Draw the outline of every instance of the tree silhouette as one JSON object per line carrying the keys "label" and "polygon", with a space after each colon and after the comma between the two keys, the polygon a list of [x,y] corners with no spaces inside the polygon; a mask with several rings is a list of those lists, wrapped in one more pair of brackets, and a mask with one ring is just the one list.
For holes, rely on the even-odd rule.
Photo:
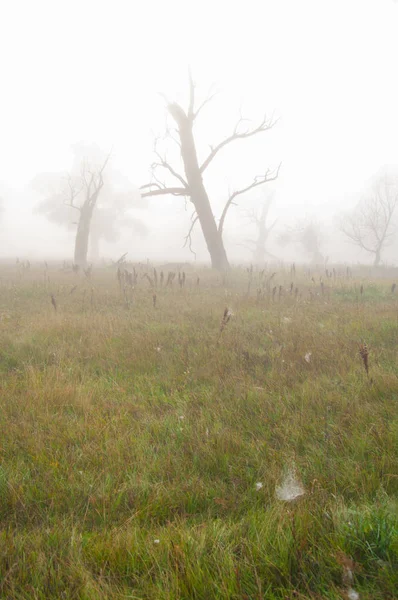
{"label": "tree silhouette", "polygon": [[119,180],[117,173],[108,167],[109,155],[105,156],[97,147],[75,145],[74,150],[74,162],[71,172],[66,175],[58,173],[38,175],[33,182],[34,189],[46,197],[37,206],[35,212],[46,216],[50,221],[67,227],[76,231],[74,258],[75,264],[83,267],[87,265],[89,244],[91,238],[91,249],[94,260],[99,258],[99,245],[101,238],[112,243],[119,238],[122,228],[130,228],[140,234],[145,234],[146,229],[143,223],[128,214],[128,210],[137,204],[139,194],[131,190],[127,192],[119,190],[126,183]]}
{"label": "tree silhouette", "polygon": [[396,232],[393,219],[398,203],[398,179],[391,174],[386,172],[377,178],[369,191],[361,200],[352,214],[343,216],[340,221],[340,228],[342,232],[350,241],[364,250],[374,255],[374,267],[380,264],[382,251],[388,244]]}
{"label": "tree silhouette", "polygon": [[[227,212],[238,196],[243,194],[256,187],[264,184],[275,179],[278,175],[279,168],[274,171],[268,169],[261,175],[254,177],[253,181],[244,188],[232,192],[226,202],[217,226],[208,193],[203,180],[206,170],[222,149],[234,142],[250,138],[256,135],[270,130],[275,125],[275,121],[266,117],[256,126],[251,127],[247,125],[247,120],[240,118],[229,136],[214,146],[210,146],[210,151],[203,162],[199,161],[197,148],[193,130],[199,115],[203,109],[213,98],[214,94],[208,97],[196,108],[195,87],[193,80],[190,74],[189,83],[189,102],[188,109],[184,110],[178,103],[166,101],[169,114],[177,126],[177,139],[171,138],[179,145],[184,171],[183,175],[167,161],[167,157],[159,152],[157,141],[155,143],[155,152],[156,160],[152,165],[151,171],[152,175],[151,181],[141,187],[143,197],[164,195],[168,194],[181,197],[189,198],[194,206],[191,228],[187,236],[188,240],[196,221],[200,224],[211,259],[212,266],[219,270],[225,270],[229,265],[223,241],[223,231]],[[160,173],[167,174],[170,183],[163,180]]]}

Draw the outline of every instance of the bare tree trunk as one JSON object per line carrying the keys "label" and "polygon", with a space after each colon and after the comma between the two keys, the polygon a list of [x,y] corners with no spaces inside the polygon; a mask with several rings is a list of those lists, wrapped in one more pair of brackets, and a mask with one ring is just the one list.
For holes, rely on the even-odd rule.
{"label": "bare tree trunk", "polygon": [[228,269],[229,264],[221,234],[218,230],[207,193],[203,183],[202,174],[198,162],[195,143],[193,135],[193,122],[178,105],[174,104],[169,107],[169,109],[178,126],[181,145],[181,155],[183,160],[185,172],[190,191],[191,200],[195,207],[211,259],[212,267],[221,271]]}
{"label": "bare tree trunk", "polygon": [[83,268],[87,266],[87,260],[89,240],[91,220],[93,211],[90,205],[86,206],[84,205],[81,209],[79,222],[76,235],[75,244],[74,263]]}
{"label": "bare tree trunk", "polygon": [[218,230],[208,197],[202,182],[196,186],[191,188],[192,192],[192,201],[195,207],[211,259],[212,267],[221,271],[228,269],[229,264],[222,238]]}

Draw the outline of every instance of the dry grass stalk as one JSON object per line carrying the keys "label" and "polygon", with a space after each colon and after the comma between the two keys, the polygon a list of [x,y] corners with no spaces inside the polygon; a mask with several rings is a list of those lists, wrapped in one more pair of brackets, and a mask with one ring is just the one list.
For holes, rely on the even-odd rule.
{"label": "dry grass stalk", "polygon": [[145,273],[143,277],[147,279],[152,289],[154,286],[154,282],[152,278],[147,274],[149,273]]}
{"label": "dry grass stalk", "polygon": [[275,273],[274,271],[268,279],[266,283],[266,287],[267,291],[270,291],[271,287],[271,282],[275,276],[276,275],[276,271]]}
{"label": "dry grass stalk", "polygon": [[124,272],[118,266],[117,273],[117,278],[120,289],[121,288],[123,287],[124,279]]}
{"label": "dry grass stalk", "polygon": [[132,287],[133,285],[133,274],[126,269],[124,269],[123,276],[125,284],[126,284]]}
{"label": "dry grass stalk", "polygon": [[173,282],[176,275],[176,274],[177,273],[169,271],[167,280],[166,284],[166,287],[170,286],[171,287]]}
{"label": "dry grass stalk", "polygon": [[232,313],[227,306],[224,311],[220,326],[220,336],[228,323],[232,315]]}
{"label": "dry grass stalk", "polygon": [[53,307],[55,311],[56,313],[57,311],[57,303],[55,298],[53,294],[51,294],[51,302]]}
{"label": "dry grass stalk", "polygon": [[157,300],[157,295],[155,294],[154,293],[152,298],[153,302],[153,307],[156,308]]}
{"label": "dry grass stalk", "polygon": [[360,344],[359,348],[359,352],[362,359],[365,370],[368,377],[369,377],[369,350],[367,345],[365,342]]}
{"label": "dry grass stalk", "polygon": [[181,275],[180,271],[178,274],[178,279],[179,285],[181,289],[185,286],[185,280],[186,276],[184,271]]}

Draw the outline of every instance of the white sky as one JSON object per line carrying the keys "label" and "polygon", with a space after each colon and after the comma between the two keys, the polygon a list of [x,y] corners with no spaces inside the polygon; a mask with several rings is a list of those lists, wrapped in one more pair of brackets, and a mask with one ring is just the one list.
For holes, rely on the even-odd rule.
{"label": "white sky", "polygon": [[[210,182],[217,196],[216,209],[229,187],[244,185],[265,166],[275,166],[282,160],[282,172],[277,186],[279,215],[315,211],[330,216],[351,202],[354,195],[382,165],[397,163],[398,119],[398,4],[391,0],[199,0],[0,0],[0,50],[1,64],[0,127],[0,183],[22,190],[37,172],[68,170],[71,160],[70,145],[77,141],[96,142],[105,149],[114,146],[114,165],[139,186],[148,179],[147,169],[151,161],[152,133],[162,130],[165,112],[159,92],[184,103],[186,96],[188,63],[198,85],[198,95],[203,97],[213,81],[222,92],[216,101],[205,110],[197,127],[200,140],[213,144],[232,128],[241,102],[245,116],[260,118],[265,111],[281,117],[275,130],[256,140],[239,143],[209,170]],[[157,200],[160,215],[182,210],[180,199]],[[29,202],[27,190],[12,208],[21,211]]]}

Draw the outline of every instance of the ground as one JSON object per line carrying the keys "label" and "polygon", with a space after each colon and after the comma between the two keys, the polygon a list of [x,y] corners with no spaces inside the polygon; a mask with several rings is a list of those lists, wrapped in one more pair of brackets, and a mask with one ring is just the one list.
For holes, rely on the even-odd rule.
{"label": "ground", "polygon": [[[0,597],[14,599],[291,599],[338,599],[347,597],[373,600],[398,598],[398,291],[391,290],[398,273],[381,269],[374,274],[364,269],[292,269],[287,266],[263,273],[235,267],[225,278],[205,269],[187,271],[184,286],[176,279],[166,287],[148,266],[135,266],[138,275],[134,288],[118,280],[115,267],[94,268],[90,278],[56,264],[21,264],[0,266]],[[290,476],[301,493],[285,491]]]}

